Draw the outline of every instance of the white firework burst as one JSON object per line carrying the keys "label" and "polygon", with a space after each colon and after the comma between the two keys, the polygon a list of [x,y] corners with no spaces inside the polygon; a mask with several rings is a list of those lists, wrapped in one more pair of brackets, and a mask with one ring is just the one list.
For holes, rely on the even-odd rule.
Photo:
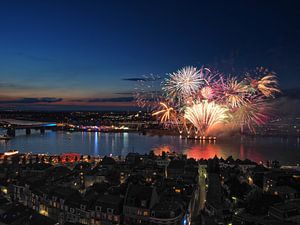
{"label": "white firework burst", "polygon": [[185,111],[184,117],[194,125],[201,134],[205,134],[209,129],[216,125],[221,123],[225,123],[229,118],[229,112],[228,108],[217,104],[214,102],[203,101],[195,103],[192,107],[187,107]]}
{"label": "white firework burst", "polygon": [[165,79],[165,83],[163,90],[170,96],[178,95],[177,96],[187,97],[197,93],[200,87],[208,83],[204,76],[205,74],[202,70],[198,70],[198,69],[194,67],[189,66],[181,69],[174,73],[170,74],[169,73],[169,78]]}

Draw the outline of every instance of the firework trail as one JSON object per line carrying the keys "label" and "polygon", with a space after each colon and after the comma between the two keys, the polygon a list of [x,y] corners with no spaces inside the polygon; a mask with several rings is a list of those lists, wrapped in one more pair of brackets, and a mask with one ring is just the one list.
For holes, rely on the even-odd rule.
{"label": "firework trail", "polygon": [[194,125],[200,133],[202,135],[206,134],[207,131],[211,128],[217,124],[221,123],[225,123],[228,119],[228,109],[215,103],[216,102],[200,101],[202,102],[195,103],[193,106],[189,107],[185,110],[185,114],[184,117]]}
{"label": "firework trail", "polygon": [[233,113],[234,123],[240,127],[241,128],[241,132],[243,132],[244,126],[245,126],[251,131],[255,133],[255,127],[257,126],[261,126],[267,123],[271,117],[270,114],[271,110],[270,105],[263,100],[264,99],[257,97],[259,98],[253,99],[240,107]]}
{"label": "firework trail", "polygon": [[259,77],[257,78],[251,78],[250,76],[250,85],[253,89],[258,91],[262,93],[265,97],[274,97],[274,94],[279,93],[281,92],[278,86],[278,82],[276,74],[274,72],[270,71],[269,70],[262,67],[258,68],[257,67],[256,74]]}
{"label": "firework trail", "polygon": [[172,123],[176,121],[177,119],[176,111],[171,107],[167,106],[167,104],[162,102],[159,103],[159,104],[162,108],[162,109],[151,114],[154,116],[156,116],[160,117],[160,122],[163,123]]}

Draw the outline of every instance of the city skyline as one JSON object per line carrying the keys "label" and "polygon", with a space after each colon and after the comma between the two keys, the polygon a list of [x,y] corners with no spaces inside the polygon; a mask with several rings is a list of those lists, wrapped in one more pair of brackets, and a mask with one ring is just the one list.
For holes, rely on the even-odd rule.
{"label": "city skyline", "polygon": [[148,3],[137,1],[120,2],[78,1],[43,1],[3,1],[0,5],[0,109],[59,110],[67,110],[136,109],[132,96],[135,81],[144,75],[153,74],[163,76],[185,66],[198,66],[207,65],[234,75],[242,76],[244,72],[263,66],[276,72],[283,90],[298,87],[300,67],[297,63],[300,58],[300,35],[299,12],[300,4],[294,1],[263,2],[257,1],[233,2],[218,1],[214,3],[191,1],[187,2],[155,1]]}

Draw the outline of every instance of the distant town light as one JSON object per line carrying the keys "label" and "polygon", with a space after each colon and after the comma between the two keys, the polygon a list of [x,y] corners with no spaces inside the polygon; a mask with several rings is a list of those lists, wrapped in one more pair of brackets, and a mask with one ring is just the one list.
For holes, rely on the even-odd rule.
{"label": "distant town light", "polygon": [[4,152],[5,157],[6,156],[10,156],[18,154],[20,152],[17,150],[10,150],[12,151]]}

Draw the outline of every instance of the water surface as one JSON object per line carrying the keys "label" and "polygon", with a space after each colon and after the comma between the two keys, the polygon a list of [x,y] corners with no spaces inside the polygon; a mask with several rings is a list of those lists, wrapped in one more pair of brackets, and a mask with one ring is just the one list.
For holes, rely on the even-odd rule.
{"label": "water surface", "polygon": [[4,141],[0,141],[0,152],[12,149],[16,149],[22,152],[58,154],[66,152],[77,152],[82,154],[97,155],[103,156],[112,154],[116,156],[120,155],[124,156],[130,152],[148,153],[152,149],[158,154],[164,151],[171,151],[182,152],[186,154],[190,157],[198,158],[208,158],[216,156],[225,158],[231,155],[235,158],[239,158],[243,159],[248,158],[257,161],[273,160],[276,159],[282,162],[295,163],[300,163],[300,148],[299,139],[295,138],[285,138],[271,137],[265,138],[261,137],[251,138],[242,138],[238,137],[230,140],[224,141],[217,140],[216,142],[210,141],[190,140],[182,139],[178,136],[156,136],[140,135],[137,133],[114,133],[72,132],[74,133],[47,131],[44,135],[33,131],[31,135],[26,136],[24,131],[17,131],[17,136],[8,142]]}

